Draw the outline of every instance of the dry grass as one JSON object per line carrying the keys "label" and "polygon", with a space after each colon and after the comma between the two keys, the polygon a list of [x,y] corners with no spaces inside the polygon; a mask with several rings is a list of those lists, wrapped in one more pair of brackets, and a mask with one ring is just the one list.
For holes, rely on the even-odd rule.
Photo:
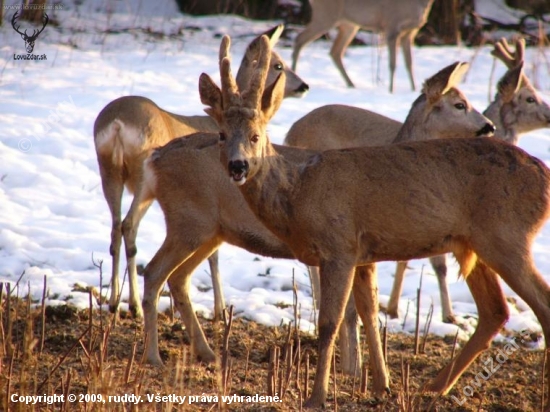
{"label": "dry grass", "polygon": [[[300,334],[292,327],[268,327],[238,318],[227,317],[225,323],[201,320],[207,337],[220,356],[219,365],[204,365],[196,362],[189,350],[187,334],[178,319],[171,323],[169,315],[160,315],[159,326],[161,354],[167,366],[162,370],[142,363],[143,340],[142,325],[123,314],[115,323],[112,316],[103,312],[87,310],[79,311],[68,306],[45,308],[26,299],[7,299],[5,289],[0,304],[0,397],[0,410],[21,411],[191,411],[230,410],[277,411],[298,410],[312,386],[316,359],[316,342],[312,336]],[[454,339],[429,336],[425,343],[424,352],[414,356],[414,336],[400,334],[387,334],[387,355],[392,379],[390,396],[382,400],[373,399],[370,394],[366,368],[360,368],[355,377],[345,376],[337,369],[331,380],[327,410],[350,411],[426,411],[432,403],[434,411],[523,411],[540,409],[542,353],[521,349],[515,353],[460,406],[449,396],[436,399],[418,395],[420,385],[435,374],[451,358]],[[42,401],[33,406],[8,401],[13,394],[33,396],[71,393],[85,399],[86,395],[101,395],[107,402],[62,402],[49,405]],[[279,394],[283,397],[282,403],[234,403],[225,405],[214,400],[222,394],[243,396]],[[462,390],[484,367],[483,361],[478,360],[450,394],[461,400],[464,396]],[[196,403],[179,405],[170,401],[149,402],[147,396],[158,395],[198,396]],[[133,395],[142,396],[143,401],[136,405],[129,402],[108,402],[108,396]],[[497,353],[494,347],[488,354],[493,356]]]}

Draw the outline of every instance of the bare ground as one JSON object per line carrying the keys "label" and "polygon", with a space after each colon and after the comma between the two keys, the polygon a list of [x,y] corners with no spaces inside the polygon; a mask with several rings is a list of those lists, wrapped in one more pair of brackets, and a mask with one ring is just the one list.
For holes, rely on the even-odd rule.
{"label": "bare ground", "polygon": [[[276,346],[280,348],[278,377],[270,379],[272,390],[284,396],[280,403],[244,402],[223,405],[215,402],[214,396],[220,396],[223,390],[221,360],[216,366],[196,363],[189,349],[187,334],[178,319],[171,321],[167,315],[160,315],[159,328],[161,355],[166,365],[165,370],[142,363],[143,341],[142,325],[124,314],[114,323],[111,315],[94,311],[90,320],[90,311],[78,311],[69,307],[46,308],[44,344],[40,354],[42,322],[41,307],[28,310],[28,302],[12,300],[9,313],[4,297],[0,310],[1,319],[0,410],[21,411],[196,411],[224,410],[279,411],[300,410],[301,399],[305,397],[305,357],[309,354],[309,391],[312,387],[316,358],[316,342],[314,337],[300,334],[301,361],[298,384],[296,380],[296,368],[287,366],[285,354],[296,347],[295,334],[291,334],[290,344],[288,327],[269,327],[239,318],[233,319],[229,337],[226,394],[242,396],[269,395],[268,376],[270,368],[270,350]],[[543,352],[529,350],[521,345],[504,360],[502,355],[503,345],[495,344],[469,368],[449,395],[435,400],[433,396],[419,395],[419,388],[451,359],[454,337],[427,336],[424,353],[413,356],[414,337],[403,334],[389,334],[387,341],[388,362],[391,376],[391,395],[381,400],[374,399],[368,389],[362,394],[360,371],[357,377],[344,376],[337,368],[336,383],[332,375],[326,410],[351,411],[469,411],[540,411],[542,387]],[[9,402],[13,395],[49,395],[70,393],[85,401],[86,394],[102,396],[102,400],[94,402],[88,395],[88,402],[58,402],[50,405],[40,401],[33,406],[18,402]],[[203,328],[212,347],[223,357],[224,323],[202,319]],[[146,396],[159,395],[197,396],[195,403],[189,404],[189,398],[181,405],[165,400],[149,402]],[[141,395],[139,406],[118,400],[110,403],[108,396]],[[488,377],[488,356],[499,369]],[[403,382],[408,367],[409,373],[408,383]],[[364,359],[369,357],[364,347]]]}

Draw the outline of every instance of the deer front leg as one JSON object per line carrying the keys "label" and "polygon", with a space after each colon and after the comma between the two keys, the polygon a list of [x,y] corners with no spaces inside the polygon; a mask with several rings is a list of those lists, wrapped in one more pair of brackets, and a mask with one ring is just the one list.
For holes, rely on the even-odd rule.
{"label": "deer front leg", "polygon": [[223,291],[219,269],[219,255],[217,249],[208,258],[211,274],[214,297],[214,320],[216,321],[221,320],[223,316],[223,312],[226,306]]}
{"label": "deer front leg", "polygon": [[363,322],[367,338],[371,371],[373,378],[373,392],[376,397],[381,397],[386,393],[390,393],[389,384],[389,377],[384,358],[378,325],[378,310],[379,306],[378,297],[378,288],[376,267],[375,263],[370,265],[362,266],[356,268],[353,286],[353,293],[357,310]]}
{"label": "deer front leg", "polygon": [[310,408],[321,407],[326,400],[333,352],[336,335],[344,315],[344,309],[350,295],[353,276],[354,260],[341,258],[336,261],[323,261],[320,266],[321,300],[319,315],[319,349],[318,362],[312,394],[304,406]]}
{"label": "deer front leg", "polygon": [[466,280],[478,309],[478,322],[475,332],[455,359],[448,365],[430,382],[424,387],[424,391],[446,394],[452,387],[469,365],[485,350],[489,348],[491,341],[508,320],[509,312],[502,289],[498,281],[497,274],[479,260]]}

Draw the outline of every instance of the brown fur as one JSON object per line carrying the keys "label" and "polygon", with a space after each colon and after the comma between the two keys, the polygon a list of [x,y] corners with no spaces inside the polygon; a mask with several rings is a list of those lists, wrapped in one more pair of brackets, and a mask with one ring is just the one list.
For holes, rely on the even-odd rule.
{"label": "brown fur", "polygon": [[[490,342],[507,316],[501,288],[495,280],[496,272],[532,308],[541,324],[546,340],[550,339],[550,288],[535,268],[530,253],[534,238],[550,215],[550,170],[540,161],[515,147],[492,138],[439,140],[405,143],[383,147],[336,150],[313,155],[305,162],[297,162],[277,153],[265,134],[266,124],[282,99],[282,88],[276,86],[268,91],[272,96],[261,100],[272,102],[276,107],[258,106],[258,100],[235,90],[229,67],[229,58],[221,61],[222,90],[204,73],[200,79],[201,99],[216,117],[223,135],[221,159],[254,213],[275,235],[288,244],[297,258],[308,265],[319,265],[321,272],[321,304],[319,318],[319,361],[312,394],[305,406],[320,407],[326,399],[334,340],[350,292],[353,287],[355,297],[360,296],[354,267],[382,260],[404,260],[455,251],[464,275],[475,254],[479,260],[467,279],[480,313],[478,328],[464,349],[454,360],[454,367],[445,369],[427,386],[427,390],[446,393],[475,358]],[[265,69],[269,63],[269,44],[265,38],[258,68]],[[377,309],[355,302],[364,323],[368,318],[366,312]],[[257,111],[253,118],[244,115],[252,109]],[[288,182],[282,185],[279,176],[287,176]],[[254,97],[262,90],[252,90]],[[243,116],[236,115],[242,109]]]}
{"label": "brown fur", "polygon": [[[142,202],[137,201],[143,180],[142,167],[144,161],[153,149],[162,145],[177,137],[200,131],[217,132],[217,124],[208,116],[182,116],[163,110],[150,100],[139,96],[125,96],[110,102],[99,114],[94,125],[94,138],[104,194],[111,212],[112,224],[110,252],[112,257],[111,294],[109,303],[111,311],[117,311],[119,294],[119,265],[122,236],[125,244],[130,292],[129,307],[136,317],[142,317],[142,310],[137,287],[137,274],[135,258],[137,252],[136,239],[139,222],[148,209],[152,201]],[[277,53],[273,51],[271,66],[266,76],[269,81],[274,81],[280,73],[286,73],[289,80],[286,84],[285,96],[301,96],[309,87],[294,73],[289,69]],[[248,47],[237,75],[239,85],[245,85],[253,72],[259,49],[259,36]],[[215,300],[215,314],[219,317],[225,306],[217,269],[217,255],[213,255],[209,260],[213,277]],[[124,220],[121,219],[121,201],[124,185],[135,195],[130,208]],[[279,40],[283,26],[279,26],[267,32],[273,45]]]}

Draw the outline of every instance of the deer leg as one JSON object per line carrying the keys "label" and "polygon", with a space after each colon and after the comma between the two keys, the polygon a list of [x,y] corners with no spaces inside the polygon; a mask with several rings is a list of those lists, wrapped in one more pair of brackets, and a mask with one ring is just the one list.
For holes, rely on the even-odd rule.
{"label": "deer leg", "polygon": [[478,323],[474,333],[457,356],[430,382],[423,389],[427,391],[446,394],[452,387],[469,365],[485,350],[489,348],[491,341],[508,320],[509,312],[502,289],[495,272],[479,260],[466,280],[478,309]]}
{"label": "deer leg", "polygon": [[[144,292],[143,299],[144,323],[144,331],[146,338],[146,347],[144,352],[149,363],[156,365],[162,365],[162,361],[159,355],[158,348],[158,330],[157,326],[158,316],[158,300],[164,284],[171,276],[174,271],[196,251],[196,248],[183,246],[179,234],[172,236],[169,232],[164,242],[160,248],[144,270]],[[195,330],[193,327],[189,330]]]}
{"label": "deer leg", "polygon": [[141,184],[139,184],[128,212],[122,223],[122,232],[124,239],[126,254],[128,275],[130,290],[129,305],[130,311],[134,317],[139,319],[143,317],[143,311],[141,306],[139,289],[137,279],[136,256],[137,252],[136,241],[139,224],[141,220],[151,205],[153,200],[153,196],[143,196]]}
{"label": "deer leg", "polygon": [[316,19],[314,14],[311,22],[307,25],[305,29],[297,36],[295,40],[294,45],[292,56],[292,70],[296,72],[297,63],[301,49],[308,44],[313,41],[317,39],[322,35],[328,31],[335,23],[332,18],[330,22],[325,22],[324,19]]}
{"label": "deer leg", "polygon": [[112,226],[111,233],[110,254],[112,258],[111,291],[109,301],[109,309],[112,313],[116,313],[118,308],[118,301],[120,292],[119,275],[120,252],[122,236],[121,215],[121,203],[124,186],[123,174],[121,169],[112,163],[110,157],[102,156],[98,155],[98,160],[104,196],[106,200],[111,214]]}
{"label": "deer leg", "polygon": [[345,308],[344,319],[340,326],[338,338],[340,353],[340,365],[344,373],[348,375],[354,376],[357,370],[360,366],[362,362],[362,358],[360,348],[360,340],[358,318],[355,302],[354,295],[350,293],[350,297]]}
{"label": "deer leg", "polygon": [[[358,319],[353,296],[350,293],[350,298],[346,306],[344,320],[340,327],[338,341],[340,352],[340,365],[345,374],[354,375],[356,367],[362,364],[362,358],[360,350],[360,337],[358,333]],[[317,307],[320,307],[320,281],[319,268],[314,266],[308,266],[311,282],[313,298]]]}
{"label": "deer leg", "polygon": [[223,312],[226,306],[224,298],[223,291],[219,269],[219,255],[216,249],[208,258],[212,280],[213,289],[214,297],[214,321],[221,320],[223,316]]}
{"label": "deer leg", "polygon": [[330,53],[331,58],[343,77],[348,87],[355,87],[348,75],[344,67],[342,60],[344,53],[356,34],[360,26],[351,23],[343,22],[338,27],[338,34],[331,48]]}
{"label": "deer leg", "polygon": [[389,392],[389,377],[384,358],[378,325],[378,310],[379,306],[378,297],[378,289],[376,265],[371,264],[356,268],[353,287],[353,293],[357,310],[361,316],[367,337],[369,352],[370,366],[373,378],[373,392],[376,397],[380,397]]}
{"label": "deer leg", "polygon": [[396,66],[397,42],[400,33],[388,32],[386,34],[386,40],[388,45],[389,55],[390,82],[389,90],[392,94],[394,90],[394,78]]}
{"label": "deer leg", "polygon": [[409,78],[411,84],[411,88],[414,92],[416,90],[414,78],[412,59],[412,45],[417,32],[418,31],[414,30],[405,34],[401,37],[400,42]]}
{"label": "deer leg", "polygon": [[396,270],[390,298],[386,312],[392,319],[398,318],[399,316],[398,310],[399,300],[402,293],[404,278],[404,274],[407,267],[408,261],[400,261],[396,263]]}
{"label": "deer leg", "polygon": [[446,279],[447,272],[446,259],[446,255],[438,255],[430,258],[430,262],[436,274],[439,286],[441,303],[442,307],[442,316],[443,322],[448,323],[455,323],[455,318],[452,310],[452,306],[450,296]]}
{"label": "deer leg", "polygon": [[321,278],[321,302],[319,314],[319,345],[318,364],[311,396],[305,404],[305,407],[312,408],[321,407],[325,401],[328,391],[328,386],[333,352],[336,335],[344,314],[344,310],[350,294],[354,272],[353,260],[347,259],[347,265],[345,259],[341,258],[336,261],[322,262],[320,266]]}
{"label": "deer leg", "polygon": [[215,238],[211,241],[206,243],[199,247],[195,253],[179,266],[173,274],[169,277],[168,282],[175,305],[181,316],[189,335],[193,353],[203,362],[212,362],[217,358],[208,344],[203,331],[192,306],[189,295],[189,287],[192,273],[201,262],[211,254],[211,256],[217,255],[216,251],[220,244]]}

